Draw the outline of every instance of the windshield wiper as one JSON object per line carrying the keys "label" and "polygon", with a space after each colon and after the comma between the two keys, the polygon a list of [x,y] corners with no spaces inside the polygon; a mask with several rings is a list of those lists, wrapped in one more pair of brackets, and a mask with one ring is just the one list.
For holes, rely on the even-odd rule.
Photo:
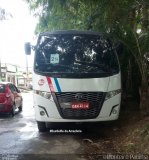
{"label": "windshield wiper", "polygon": [[70,65],[56,64],[46,63],[46,65],[47,65],[49,69],[54,69],[56,67],[58,69],[62,68],[65,69],[69,69],[70,72],[73,72],[74,68],[74,66]]}
{"label": "windshield wiper", "polygon": [[87,62],[83,61],[75,61],[75,63],[83,64],[84,65],[94,66],[101,67],[99,66],[104,66],[104,64],[100,64]]}
{"label": "windshield wiper", "polygon": [[99,67],[99,69],[101,69],[107,72],[108,71],[109,73],[110,68],[109,70],[109,66],[108,68],[105,64],[100,64],[87,62],[83,61],[75,61],[75,63],[76,63],[89,66]]}
{"label": "windshield wiper", "polygon": [[53,67],[61,67],[65,68],[72,69],[72,67],[67,65],[59,64],[57,64],[45,63]]}

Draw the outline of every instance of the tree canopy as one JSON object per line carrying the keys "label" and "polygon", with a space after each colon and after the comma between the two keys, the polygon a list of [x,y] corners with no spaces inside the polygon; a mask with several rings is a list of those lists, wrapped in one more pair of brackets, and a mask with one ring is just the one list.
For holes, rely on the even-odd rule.
{"label": "tree canopy", "polygon": [[13,16],[5,10],[5,9],[0,7],[0,21],[5,20],[11,17]]}

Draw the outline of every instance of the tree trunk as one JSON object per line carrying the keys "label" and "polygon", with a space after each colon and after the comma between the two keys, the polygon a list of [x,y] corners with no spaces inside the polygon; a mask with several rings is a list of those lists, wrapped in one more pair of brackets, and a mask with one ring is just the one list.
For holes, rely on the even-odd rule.
{"label": "tree trunk", "polygon": [[[143,76],[142,81],[142,83],[140,91],[140,106],[141,112],[143,116],[149,116],[149,93],[148,78],[147,73],[148,75],[147,68],[145,66],[143,69],[145,69],[146,68],[146,73],[145,70],[144,71],[144,76],[142,75]],[[142,31],[145,33],[147,33],[147,30],[149,25],[148,20],[149,16],[148,9],[148,5],[147,1],[141,1],[143,2],[142,5]]]}
{"label": "tree trunk", "polygon": [[132,29],[133,30],[135,30],[135,24],[136,12],[136,8],[134,8],[129,12],[128,17],[128,19],[130,26]]}
{"label": "tree trunk", "polygon": [[147,78],[146,80],[142,80],[142,84],[140,90],[140,107],[141,115],[144,116],[149,116],[149,88]]}
{"label": "tree trunk", "polygon": [[148,17],[149,19],[148,10],[148,4],[145,0],[142,7],[142,12],[143,16],[142,19],[142,28],[145,33],[148,27]]}

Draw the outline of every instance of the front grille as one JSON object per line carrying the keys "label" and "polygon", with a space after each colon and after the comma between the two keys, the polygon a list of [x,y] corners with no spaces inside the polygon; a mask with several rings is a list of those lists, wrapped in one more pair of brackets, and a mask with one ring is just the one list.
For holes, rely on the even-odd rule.
{"label": "front grille", "polygon": [[[57,104],[56,102],[59,111],[62,117],[62,118],[73,119],[89,119],[96,118],[99,114],[105,97],[105,93],[103,92],[57,92],[55,93]],[[73,109],[72,110],[71,105],[74,102],[88,102],[90,106],[89,109]]]}

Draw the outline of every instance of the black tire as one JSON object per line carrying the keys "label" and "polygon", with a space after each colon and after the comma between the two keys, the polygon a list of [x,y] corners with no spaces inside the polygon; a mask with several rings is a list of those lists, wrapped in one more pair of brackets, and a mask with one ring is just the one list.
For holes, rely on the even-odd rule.
{"label": "black tire", "polygon": [[20,113],[22,110],[23,106],[22,105],[18,107]]}
{"label": "black tire", "polygon": [[45,122],[41,122],[37,121],[37,124],[39,132],[46,132],[47,130],[46,123]]}
{"label": "black tire", "polygon": [[14,104],[10,113],[10,114],[13,118],[15,114],[15,106]]}

